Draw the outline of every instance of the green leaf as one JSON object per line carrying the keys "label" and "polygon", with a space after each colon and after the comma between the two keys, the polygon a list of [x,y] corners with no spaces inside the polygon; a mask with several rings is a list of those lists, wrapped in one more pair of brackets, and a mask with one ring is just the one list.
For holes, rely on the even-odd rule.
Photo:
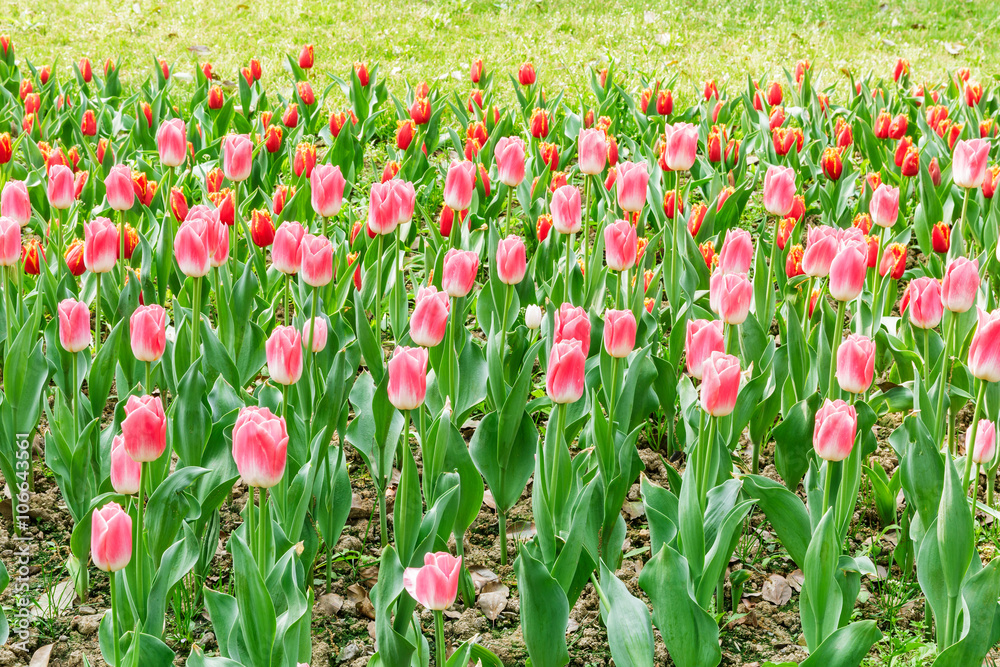
{"label": "green leaf", "polygon": [[520,602],[521,626],[532,667],[562,667],[570,662],[565,638],[569,615],[569,605],[564,591],[533,553],[534,549],[525,547],[515,562]]}
{"label": "green leaf", "polygon": [[960,481],[951,457],[946,457],[944,483],[938,514],[937,527],[938,546],[942,568],[942,574],[949,598],[960,594],[963,581],[974,556],[976,543],[973,522],[964,487]]}
{"label": "green leaf", "polygon": [[623,583],[617,579],[602,561],[600,565],[600,584],[610,608],[601,605],[602,617],[607,627],[609,647],[616,664],[634,667],[653,667],[654,643],[650,614],[645,603],[631,595]]}
{"label": "green leaf", "polygon": [[812,452],[812,440],[815,423],[815,414],[822,400],[818,392],[797,403],[785,414],[781,423],[773,429],[772,434],[775,441],[775,465],[781,478],[790,489],[796,488],[807,470]]}
{"label": "green leaf", "polygon": [[[801,663],[801,667],[858,667],[867,655],[873,644],[882,638],[882,634],[878,629],[874,621],[867,620],[853,623],[836,631],[827,638],[820,647]],[[963,663],[967,665],[973,663]]]}
{"label": "green leaf", "polygon": [[776,481],[758,475],[750,475],[743,479],[744,490],[757,500],[777,533],[781,543],[788,552],[792,559],[800,568],[804,566],[807,551],[812,535],[809,516],[801,499]]}
{"label": "green leaf", "polygon": [[235,572],[234,578],[236,598],[239,610],[239,623],[245,645],[240,647],[241,652],[245,650],[253,667],[265,667],[270,665],[271,653],[276,637],[277,624],[274,605],[258,570],[258,566],[242,537],[235,533],[230,540]]}
{"label": "green leaf", "polygon": [[840,553],[840,546],[837,536],[835,511],[831,508],[825,513],[817,528],[806,554],[805,562],[802,568],[804,576],[800,600],[800,613],[804,635],[810,650],[815,650],[837,629],[841,612],[843,596],[835,579]]}

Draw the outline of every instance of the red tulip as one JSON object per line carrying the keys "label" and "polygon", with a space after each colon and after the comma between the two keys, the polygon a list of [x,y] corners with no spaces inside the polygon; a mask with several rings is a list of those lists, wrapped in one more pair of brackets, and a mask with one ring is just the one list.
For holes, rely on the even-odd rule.
{"label": "red tulip", "polygon": [[604,348],[612,358],[625,358],[631,353],[635,346],[637,324],[634,316],[630,310],[605,310],[604,323]]}
{"label": "red tulip", "polygon": [[536,80],[536,73],[534,65],[530,62],[525,62],[520,67],[518,71],[518,81],[523,86],[529,86],[534,84]]}
{"label": "red tulip", "polygon": [[403,585],[408,594],[416,601],[426,608],[436,611],[443,611],[450,607],[456,599],[459,580],[462,568],[462,557],[456,558],[445,552],[424,554],[424,566],[419,568],[408,567],[404,570]]}
{"label": "red tulip", "polygon": [[19,259],[22,251],[21,238],[21,227],[14,219],[4,216],[0,216],[0,267],[15,266]]}
{"label": "red tulip", "polygon": [[391,404],[399,410],[413,410],[419,408],[424,402],[426,394],[426,370],[428,359],[428,351],[421,347],[415,347],[397,346],[387,365],[389,378],[388,387],[388,397]]}
{"label": "red tulip", "polygon": [[332,245],[327,237],[320,235],[313,235],[306,232],[301,241],[301,264],[300,268],[302,280],[307,284],[313,287],[321,287],[327,285],[332,280],[333,270],[333,250]]}
{"label": "red tulip", "polygon": [[70,353],[74,353],[86,350],[92,342],[92,335],[90,325],[90,310],[86,303],[71,298],[67,298],[60,302],[58,308],[59,331],[60,341],[63,348]]}
{"label": "red tulip", "polygon": [[856,394],[862,393],[868,390],[872,383],[874,375],[875,345],[871,339],[859,334],[850,334],[842,342],[837,350],[836,371],[836,376],[841,389],[846,392]]}
{"label": "red tulip", "polygon": [[84,57],[79,62],[78,68],[80,72],[81,77],[84,82],[89,84],[92,80],[93,74],[91,61],[88,58]]}
{"label": "red tulip", "polygon": [[545,139],[549,133],[549,117],[548,113],[545,109],[535,108],[530,115],[529,124],[530,132],[533,137],[537,139]]}
{"label": "red tulip", "polygon": [[753,287],[746,275],[741,274],[727,273],[717,270],[712,275],[710,281],[710,308],[725,322],[731,325],[740,325],[745,321],[748,314],[753,292]]}
{"label": "red tulip", "polygon": [[901,139],[906,133],[908,126],[908,117],[904,114],[899,114],[893,118],[888,130],[888,136],[890,139],[897,140]]}
{"label": "red tulip", "polygon": [[704,360],[700,390],[700,401],[702,409],[711,416],[718,417],[723,417],[731,414],[735,407],[740,387],[740,363],[738,358],[715,350]]}
{"label": "red tulip", "polygon": [[483,58],[477,58],[472,63],[470,70],[470,79],[472,83],[479,83],[483,74],[484,68]]}
{"label": "red tulip", "polygon": [[[69,167],[57,164],[50,167],[47,192],[49,203],[52,208],[63,210],[68,209],[75,199],[75,193],[73,173]],[[129,179],[129,191],[131,195],[131,183]]]}
{"label": "red tulip", "polygon": [[[668,219],[673,220],[675,215],[675,192],[672,190],[666,193],[664,197],[664,213]],[[677,204],[678,213],[683,215],[684,207],[683,198],[680,198]],[[689,219],[689,229],[691,226],[691,222]],[[696,224],[700,227],[700,223]],[[698,234],[696,231],[694,235]]]}
{"label": "red tulip", "polygon": [[955,313],[964,313],[975,305],[980,282],[979,267],[978,260],[970,260],[964,257],[957,257],[948,264],[942,284],[941,293],[943,306],[948,310]]}
{"label": "red tulip", "polygon": [[250,234],[252,242],[259,247],[263,248],[271,246],[274,241],[275,233],[271,214],[265,210],[255,209],[251,213],[250,230]]}
{"label": "red tulip", "polygon": [[208,108],[211,110],[220,110],[224,105],[224,94],[222,88],[217,85],[212,85],[208,94]]}
{"label": "red tulip", "polygon": [[359,82],[362,87],[367,87],[369,83],[369,73],[366,64],[361,62],[355,62],[354,67],[355,73],[358,78]]}
{"label": "red tulip", "polygon": [[411,119],[419,126],[427,124],[430,121],[432,113],[432,106],[430,100],[425,97],[417,97],[414,101],[409,110]]}
{"label": "red tulip", "polygon": [[442,287],[447,294],[452,297],[464,297],[470,292],[474,284],[479,263],[479,256],[475,252],[458,250],[453,248],[446,253],[443,264]]}
{"label": "red tulip", "polygon": [[[465,222],[468,212],[468,210],[460,211],[456,214],[454,211],[446,206],[443,206],[439,217],[439,230],[441,235],[446,238],[450,236],[454,219],[457,214],[459,219],[459,223]],[[466,227],[471,228],[471,219]]]}
{"label": "red tulip", "polygon": [[116,572],[125,568],[130,563],[132,552],[132,519],[116,502],[109,502],[102,509],[93,511],[91,533],[91,557],[96,567],[104,572]]}
{"label": "red tulip", "polygon": [[605,249],[605,260],[609,269],[617,271],[629,270],[635,266],[637,258],[637,240],[636,229],[629,221],[620,220],[606,226],[604,231]]}
{"label": "red tulip", "polygon": [[298,104],[293,102],[288,105],[282,115],[281,123],[290,129],[297,127],[298,123]]}
{"label": "red tulip", "polygon": [[232,454],[240,475],[249,487],[268,488],[276,486],[282,479],[286,465],[288,437],[285,420],[281,417],[275,415],[269,409],[250,406],[241,409],[232,432]]}
{"label": "red tulip", "polygon": [[797,223],[795,219],[791,217],[787,217],[780,220],[777,224],[776,237],[775,241],[776,241],[780,250],[784,250]]}
{"label": "red tulip", "polygon": [[164,453],[166,446],[166,418],[160,397],[148,395],[140,396],[133,395],[128,398],[125,407],[126,416],[121,425],[125,448],[131,458],[139,463],[155,461]]}
{"label": "red tulip", "polygon": [[831,227],[823,226],[818,226],[811,229],[808,236],[809,242],[802,257],[802,267],[805,274],[814,277],[824,277],[829,275],[831,264],[839,249],[839,236],[837,230]]}
{"label": "red tulip", "polygon": [[516,235],[510,235],[499,241],[497,249],[496,264],[497,276],[503,284],[514,285],[520,283],[526,272],[526,248],[522,239]]}
{"label": "red tulip", "polygon": [[44,262],[45,258],[44,250],[37,239],[32,239],[22,246],[22,267],[25,273],[29,275],[39,275],[40,267],[40,262]]}
{"label": "red tulip", "polygon": [[688,372],[697,379],[702,379],[704,363],[713,352],[723,353],[725,348],[723,333],[724,323],[720,320],[689,320],[687,324],[685,348],[686,363]]}
{"label": "red tulip", "polygon": [[616,182],[618,204],[624,211],[633,212],[641,211],[646,201],[649,176],[646,162],[623,162],[618,165]]}
{"label": "red tulip", "polygon": [[693,166],[696,157],[698,141],[698,131],[694,125],[687,123],[679,123],[665,126],[666,138],[664,145],[664,154],[668,168],[673,171],[687,171]]}
{"label": "red tulip", "polygon": [[546,392],[553,403],[560,404],[574,403],[581,398],[585,387],[585,379],[584,374],[586,358],[578,341],[566,339],[554,343],[550,351],[546,376]]}
{"label": "red tulip", "polygon": [[981,186],[986,178],[988,157],[990,145],[988,141],[981,139],[972,139],[958,142],[954,148],[954,157],[952,167],[952,174],[955,184],[964,188],[977,188]]}
{"label": "red tulip", "polygon": [[170,194],[170,205],[173,216],[179,222],[184,222],[188,214],[188,207],[186,198],[182,190],[177,187],[172,187]]}
{"label": "red tulip", "polygon": [[112,486],[116,493],[124,495],[133,495],[138,493],[140,483],[141,463],[133,460],[129,455],[124,444],[124,439],[123,435],[116,435],[113,440],[110,455],[110,479]]}
{"label": "red tulip", "polygon": [[832,297],[839,301],[850,301],[859,296],[863,288],[867,271],[867,244],[862,248],[857,244],[852,243],[843,247],[835,256],[830,267],[829,291]]}
{"label": "red tulip", "polygon": [[841,400],[832,401],[827,398],[823,405],[816,413],[813,440],[813,446],[818,457],[827,461],[835,462],[844,460],[849,456],[853,448],[857,429],[857,415],[854,407]]}
{"label": "red tulip", "polygon": [[299,63],[299,67],[303,69],[312,69],[314,62],[314,48],[312,44],[304,44],[300,52],[298,61]]}
{"label": "red tulip", "polygon": [[839,179],[843,171],[843,162],[840,150],[836,148],[829,147],[824,150],[821,159],[821,164],[824,175],[831,180],[835,181]]}
{"label": "red tulip", "polygon": [[1000,187],[1000,166],[993,166],[987,170],[982,186],[982,193],[985,199],[992,199],[998,187]]}
{"label": "red tulip", "polygon": [[416,124],[411,120],[401,120],[397,121],[396,144],[398,150],[402,151],[406,151],[412,142],[416,134]]}
{"label": "red tulip", "polygon": [[306,178],[310,178],[312,172],[317,162],[317,154],[315,145],[305,142],[297,144],[293,159],[293,173],[298,177],[304,174]]}
{"label": "red tulip", "polygon": [[549,232],[553,226],[553,217],[549,214],[542,214],[538,216],[536,223],[536,235],[540,243],[544,242],[548,236]]}
{"label": "red tulip", "polygon": [[753,259],[753,244],[750,234],[746,230],[736,228],[728,230],[722,248],[719,254],[719,267],[722,272],[744,274],[748,273]]}
{"label": "red tulip", "polygon": [[790,213],[794,204],[795,188],[795,171],[790,167],[783,167],[776,165],[770,165],[767,170],[764,180],[764,192],[763,197],[765,209],[774,216],[785,217]]}
{"label": "red tulip", "polygon": [[943,308],[941,290],[941,284],[938,280],[928,277],[920,277],[911,281],[908,287],[909,302],[908,311],[911,324],[916,327],[923,329],[932,329],[940,323],[943,313]]}
{"label": "red tulip", "polygon": [[883,254],[882,263],[879,268],[879,274],[882,276],[889,275],[892,279],[897,280],[901,278],[905,270],[906,256],[906,247],[898,243],[892,243],[887,246]]}

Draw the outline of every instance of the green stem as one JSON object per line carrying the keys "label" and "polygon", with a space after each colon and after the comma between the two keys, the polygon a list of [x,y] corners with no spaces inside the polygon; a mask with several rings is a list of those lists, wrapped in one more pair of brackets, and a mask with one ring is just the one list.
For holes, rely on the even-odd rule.
{"label": "green stem", "polygon": [[503,310],[503,318],[500,324],[501,328],[501,345],[500,349],[501,361],[504,357],[506,348],[507,326],[506,321],[508,319],[509,311],[512,302],[513,290],[513,285],[505,285],[505,298]]}
{"label": "green stem", "polygon": [[[936,414],[938,421],[936,432],[937,439],[940,443],[945,434],[943,430],[947,421],[947,413],[944,406],[944,398],[946,394],[950,376],[951,362],[950,358],[952,329],[956,319],[956,315],[953,312],[949,317],[943,328],[944,332],[944,372],[938,397]],[[950,449],[951,442],[949,444],[949,450],[953,456],[955,452]]]}
{"label": "green stem", "polygon": [[972,499],[971,508],[973,524],[975,523],[977,498],[978,494],[978,481],[981,469],[981,465],[978,463],[975,464],[975,476],[972,481]]}
{"label": "green stem", "polygon": [[101,273],[96,273],[95,276],[97,293],[96,291],[95,308],[95,334],[94,338],[95,342],[95,359],[100,351],[101,339],[101,303],[102,299],[101,286]]}
{"label": "green stem", "polygon": [[191,331],[191,365],[195,364],[199,357],[198,353],[200,321],[201,297],[202,286],[200,276],[193,278],[193,291]]}
{"label": "green stem", "polygon": [[283,295],[283,307],[284,325],[288,327],[290,316],[290,307],[289,298],[291,275],[287,274],[285,276]]}
{"label": "green stem", "polygon": [[987,387],[987,382],[983,380],[978,380],[979,385],[976,398],[976,403],[974,407],[974,415],[967,434],[964,472],[963,477],[963,489],[965,494],[968,494],[969,483],[972,461],[972,455],[975,445],[975,440],[978,427],[979,418],[982,412],[982,407]]}
{"label": "green stem", "polygon": [[923,329],[923,341],[924,363],[924,372],[925,380],[929,385],[930,377],[930,367],[929,342],[929,329]]}
{"label": "green stem", "polygon": [[804,300],[802,316],[802,333],[806,340],[808,340],[809,332],[809,311],[814,283],[815,277],[809,276],[807,283],[807,288],[804,296]]}
{"label": "green stem", "polygon": [[73,439],[75,445],[79,432],[78,407],[79,400],[80,386],[78,378],[78,353],[71,354],[72,362],[72,403],[73,425]]}
{"label": "green stem", "polygon": [[267,571],[268,551],[267,547],[268,539],[268,529],[267,525],[268,515],[267,511],[268,503],[268,490],[265,488],[260,488],[260,516],[258,536],[259,540],[259,552],[260,556],[258,560],[259,571],[262,577],[266,577]]}
{"label": "green stem", "polygon": [[511,218],[512,199],[513,199],[514,188],[508,186],[508,191],[506,213],[504,224],[504,237],[510,234],[509,233]]}
{"label": "green stem", "polygon": [[574,234],[570,233],[566,238],[566,262],[565,285],[565,300],[572,304],[571,289],[572,264],[573,252]]}
{"label": "green stem", "polygon": [[145,390],[147,394],[152,394],[151,368],[151,362],[147,361],[145,364]]}
{"label": "green stem", "polygon": [[109,577],[111,604],[112,638],[113,642],[113,657],[114,663],[113,667],[117,667],[121,664],[120,655],[120,639],[118,631],[116,607],[117,607],[116,580],[117,572],[109,572]]}
{"label": "green stem", "polygon": [[[670,226],[672,235],[671,250],[670,276],[671,284],[671,294],[675,293],[679,290],[677,280],[677,264],[681,259],[679,250],[678,235],[678,226],[682,224],[680,205],[680,173],[678,170],[675,174],[674,192],[675,196],[674,203],[674,215],[672,223]],[[676,304],[670,303],[671,313],[676,313],[679,306]]]}
{"label": "green stem", "polygon": [[258,551],[258,543],[256,535],[254,511],[255,495],[256,487],[249,487],[249,496],[246,508],[246,542],[252,553],[255,553],[255,558],[259,563],[261,555]]}
{"label": "green stem", "polygon": [[[972,190],[971,188],[967,188],[963,202],[962,213],[957,226],[960,233],[959,236],[964,246],[965,241],[964,236],[964,231],[967,212],[967,208],[969,203]],[[954,257],[962,249],[960,249],[953,245],[951,246],[956,249],[952,251]]]}
{"label": "green stem", "polygon": [[13,302],[10,296],[11,289],[14,289],[14,280],[12,277],[13,268],[9,271],[5,267],[4,272],[5,283],[4,286],[5,312],[6,340],[6,351],[9,353],[13,343],[13,330],[12,326],[13,318]]}
{"label": "green stem", "polygon": [[565,424],[567,407],[562,404],[555,405],[556,417],[556,434],[554,444],[550,449],[548,467],[548,501],[551,518],[551,525],[555,534],[559,534],[560,527],[557,518],[556,505],[555,501],[558,497],[557,482],[558,469],[557,462],[559,449],[564,448],[568,451],[569,444],[565,437]]}
{"label": "green stem", "polygon": [[822,509],[821,517],[825,513],[830,505],[830,501],[832,478],[832,467],[835,463],[831,461],[826,461],[826,468],[824,476],[824,491]]}
{"label": "green stem", "polygon": [[374,312],[375,316],[374,325],[375,334],[379,349],[380,357],[384,356],[381,349],[381,321],[382,317],[381,312],[382,285],[383,267],[383,251],[384,235],[378,234],[378,250],[376,272],[376,287],[374,291]]}
{"label": "green stem", "polygon": [[507,563],[507,545],[506,522],[506,513],[498,508],[498,527],[500,550],[500,562],[501,566],[505,566]]}
{"label": "green stem", "polygon": [[134,551],[136,559],[136,581],[141,596],[145,590],[143,572],[144,550],[143,546],[144,538],[144,491],[149,471],[149,464],[143,461],[140,466],[140,473],[137,509],[136,536]]}
{"label": "green stem", "polygon": [[836,380],[837,355],[843,334],[843,320],[846,303],[843,301],[838,301],[836,319],[834,323],[834,334],[831,346],[830,368],[829,373],[828,397],[832,399],[840,395]]}
{"label": "green stem", "polygon": [[709,483],[708,478],[711,472],[711,463],[714,454],[715,440],[716,419],[710,415],[706,415],[707,419],[707,435],[702,454],[704,455],[701,462],[702,468],[700,478],[701,490],[699,496],[703,504],[707,504],[707,496],[712,487]]}
{"label": "green stem", "polygon": [[584,174],[584,206],[583,213],[584,235],[583,242],[584,262],[584,266],[589,268],[589,240],[590,236],[589,195],[590,180]]}
{"label": "green stem", "polygon": [[386,510],[386,494],[384,488],[378,488],[379,494],[378,501],[380,520],[380,542],[383,549],[388,545],[388,532]]}
{"label": "green stem", "polygon": [[119,263],[121,274],[121,289],[124,290],[126,282],[126,273],[127,264],[125,254],[125,231],[126,215],[125,211],[119,211]]}
{"label": "green stem", "polygon": [[435,643],[436,667],[444,667],[446,663],[446,655],[444,633],[444,629],[443,612],[439,610],[434,610],[435,624]]}
{"label": "green stem", "polygon": [[310,360],[309,382],[314,385],[314,390],[312,394],[313,404],[315,404],[315,399],[319,392],[318,364],[318,360],[313,348],[315,337],[315,328],[317,320],[318,301],[318,287],[313,287],[311,316],[310,325],[310,332],[308,344],[308,349]]}

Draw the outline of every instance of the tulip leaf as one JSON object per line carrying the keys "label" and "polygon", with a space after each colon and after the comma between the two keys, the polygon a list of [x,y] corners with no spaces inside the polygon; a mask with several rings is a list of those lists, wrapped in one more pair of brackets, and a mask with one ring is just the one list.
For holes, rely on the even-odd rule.
{"label": "tulip leaf", "polygon": [[997,603],[997,598],[1000,593],[1000,561],[995,560],[980,571],[968,578],[962,592],[968,619],[968,628],[963,637],[940,653],[931,667],[960,667],[982,664],[988,651],[998,641],[997,618],[1000,613]]}
{"label": "tulip leaf", "polygon": [[812,533],[809,516],[801,499],[778,482],[758,475],[750,475],[743,478],[743,486],[749,495],[757,500],[777,533],[781,543],[788,552],[792,559],[801,569],[804,565]]}
{"label": "tulip leaf", "polygon": [[146,614],[144,627],[158,638],[162,638],[165,625],[165,612],[168,598],[173,588],[198,562],[200,547],[199,541],[189,525],[184,524],[182,536],[164,552],[152,578],[147,604]]}
{"label": "tulip leaf", "polygon": [[882,634],[877,627],[875,621],[867,620],[853,623],[834,632],[805,660],[801,663],[801,667],[858,667],[867,655],[873,644],[882,638]]}
{"label": "tulip leaf", "polygon": [[602,560],[600,564],[600,586],[603,592],[602,603],[600,607],[602,618],[607,626],[609,647],[616,664],[637,667],[652,667],[654,663],[654,640],[650,615],[645,603],[631,595],[623,583],[619,581]]}
{"label": "tulip leaf", "polygon": [[533,667],[562,667],[570,662],[566,642],[566,631],[569,615],[569,606],[565,593],[558,583],[535,556],[536,549],[529,546],[522,549],[515,563],[520,602],[521,625],[525,642]]}
{"label": "tulip leaf", "polygon": [[825,512],[809,545],[802,568],[804,576],[800,600],[800,613],[804,635],[810,650],[816,650],[838,627],[842,607],[843,597],[842,592],[835,579],[840,555],[840,545],[837,535],[835,511],[831,508]]}
{"label": "tulip leaf", "polygon": [[145,516],[147,536],[147,546],[155,567],[159,567],[161,557],[170,545],[174,544],[175,537],[189,513],[191,488],[200,477],[209,473],[208,469],[196,467],[182,467],[167,477],[150,496]]}
{"label": "tulip leaf", "polygon": [[813,456],[812,441],[815,423],[815,414],[822,400],[819,393],[815,393],[797,403],[784,415],[782,422],[771,431],[775,442],[775,466],[781,478],[789,489],[796,488],[809,466],[809,460]]}

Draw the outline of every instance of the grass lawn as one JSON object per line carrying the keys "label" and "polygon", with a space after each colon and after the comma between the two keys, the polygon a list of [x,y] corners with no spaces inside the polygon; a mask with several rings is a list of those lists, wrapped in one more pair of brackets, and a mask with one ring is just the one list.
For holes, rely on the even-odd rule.
{"label": "grass lawn", "polygon": [[942,81],[944,72],[966,65],[984,82],[1000,77],[1000,62],[994,57],[1000,45],[1000,13],[993,1],[902,0],[895,2],[844,0],[775,2],[735,0],[641,2],[637,0],[579,0],[574,2],[457,0],[302,3],[291,0],[167,0],[112,3],[93,0],[0,0],[0,30],[12,35],[20,56],[40,65],[56,61],[64,67],[85,54],[97,64],[111,54],[125,58],[125,85],[141,83],[128,75],[149,76],[152,56],[163,56],[176,63],[178,72],[190,71],[197,51],[214,63],[217,75],[234,81],[239,67],[255,56],[262,60],[266,87],[292,80],[282,69],[284,54],[296,54],[301,43],[314,42],[318,71],[345,72],[356,59],[379,63],[393,90],[402,92],[402,82],[428,81],[464,93],[471,59],[480,54],[491,69],[512,70],[525,59],[535,62],[541,81],[554,90],[566,89],[570,99],[589,92],[585,68],[617,61],[620,78],[638,82],[639,75],[677,77],[680,98],[693,95],[708,77],[742,88],[746,72],[776,78],[799,58],[809,58],[822,72],[821,85],[846,82],[839,69],[888,75],[897,56],[911,60],[914,80]]}

